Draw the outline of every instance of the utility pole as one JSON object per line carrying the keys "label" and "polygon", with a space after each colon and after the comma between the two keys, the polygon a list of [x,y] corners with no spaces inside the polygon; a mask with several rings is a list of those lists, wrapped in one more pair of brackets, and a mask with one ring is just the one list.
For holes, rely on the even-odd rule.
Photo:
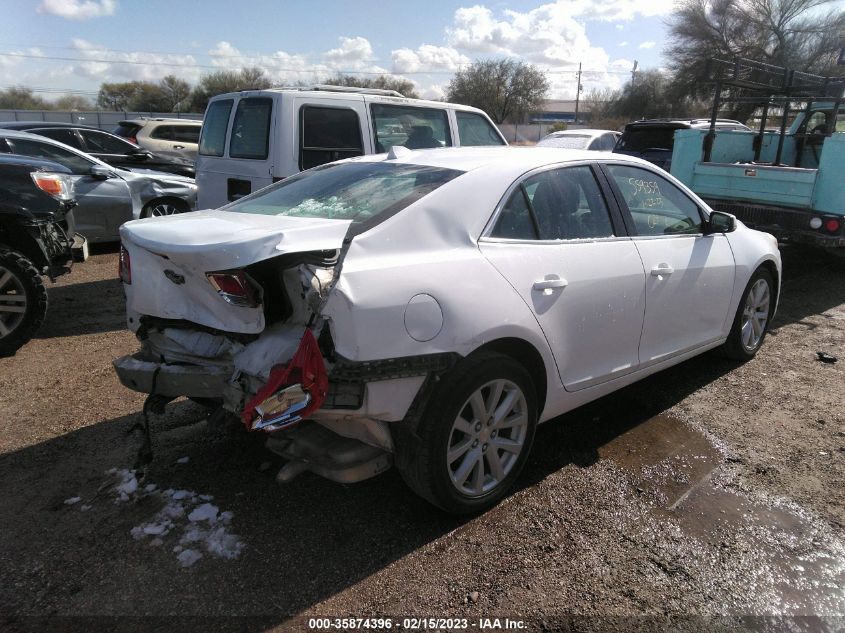
{"label": "utility pole", "polygon": [[577,72],[577,87],[576,92],[575,111],[574,124],[578,124],[579,103],[581,87],[581,69],[583,63],[579,62],[579,69]]}
{"label": "utility pole", "polygon": [[633,66],[631,73],[631,88],[634,88],[635,76],[638,66],[638,61],[634,59]]}

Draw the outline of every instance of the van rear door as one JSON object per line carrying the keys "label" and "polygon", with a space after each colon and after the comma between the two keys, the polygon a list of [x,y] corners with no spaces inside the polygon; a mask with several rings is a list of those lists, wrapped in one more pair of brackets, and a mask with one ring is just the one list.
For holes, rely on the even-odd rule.
{"label": "van rear door", "polygon": [[252,95],[248,93],[237,97],[217,99],[210,103],[205,115],[200,142],[197,162],[198,208],[216,208],[238,199],[272,183],[273,155],[276,140],[274,108],[276,100],[273,95],[257,93]]}

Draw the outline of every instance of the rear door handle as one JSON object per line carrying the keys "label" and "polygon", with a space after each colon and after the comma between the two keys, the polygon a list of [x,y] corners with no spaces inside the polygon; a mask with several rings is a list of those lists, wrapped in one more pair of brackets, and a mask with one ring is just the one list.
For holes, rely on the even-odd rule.
{"label": "rear door handle", "polygon": [[173,148],[179,150],[183,149],[186,147],[183,145],[174,145]]}
{"label": "rear door handle", "polygon": [[534,290],[544,291],[553,289],[566,287],[568,285],[568,281],[556,275],[546,275],[543,279],[535,281],[532,286]]}
{"label": "rear door handle", "polygon": [[666,276],[670,275],[674,272],[674,268],[669,265],[665,263],[661,263],[651,269],[651,275],[658,277],[666,275]]}

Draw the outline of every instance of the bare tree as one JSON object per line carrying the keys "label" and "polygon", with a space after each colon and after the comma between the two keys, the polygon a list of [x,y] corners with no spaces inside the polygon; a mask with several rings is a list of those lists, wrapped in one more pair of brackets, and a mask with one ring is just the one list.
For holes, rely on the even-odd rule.
{"label": "bare tree", "polygon": [[52,105],[56,110],[79,111],[89,110],[93,108],[93,105],[90,100],[82,96],[70,94],[61,97],[54,101]]}
{"label": "bare tree", "polygon": [[31,89],[24,86],[14,86],[0,91],[0,108],[7,109],[30,109],[34,110],[43,109],[51,109],[51,107],[43,98],[35,95]]}
{"label": "bare tree", "polygon": [[270,87],[272,82],[262,69],[255,67],[250,68],[243,68],[239,71],[220,71],[206,75],[202,78],[193,91],[191,97],[191,108],[196,112],[204,111],[211,97],[224,93],[250,89],[261,89]]}
{"label": "bare tree", "polygon": [[187,82],[173,75],[167,75],[158,83],[162,93],[162,99],[168,112],[176,112],[181,110],[187,103],[191,93],[191,87]]}
{"label": "bare tree", "polygon": [[470,66],[456,73],[447,88],[447,100],[472,106],[482,109],[497,123],[501,123],[509,119],[518,118],[531,110],[539,108],[548,93],[549,84],[542,72],[532,65],[512,59],[478,60]]}
{"label": "bare tree", "polygon": [[845,38],[845,12],[837,0],[684,0],[668,22],[670,45],[664,50],[674,75],[673,96],[709,96],[707,60],[714,57],[729,60],[735,57],[743,57],[771,64],[824,75],[842,74],[843,67],[836,67],[836,55]]}
{"label": "bare tree", "polygon": [[323,83],[330,85],[344,86],[366,88],[373,88],[387,90],[394,90],[409,98],[419,98],[413,83],[405,78],[389,76],[378,76],[374,78],[339,74],[323,81]]}

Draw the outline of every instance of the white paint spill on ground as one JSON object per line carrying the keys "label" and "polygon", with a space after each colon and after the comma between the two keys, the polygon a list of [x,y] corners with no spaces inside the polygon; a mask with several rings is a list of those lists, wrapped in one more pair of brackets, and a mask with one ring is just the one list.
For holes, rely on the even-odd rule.
{"label": "white paint spill on ground", "polygon": [[222,511],[211,503],[213,496],[186,490],[159,490],[155,484],[149,483],[141,487],[134,470],[120,469],[111,469],[106,473],[118,479],[113,489],[116,505],[146,497],[159,497],[164,505],[152,518],[129,530],[134,540],[145,540],[153,547],[160,547],[169,542],[175,542],[172,549],[181,566],[188,567],[200,560],[205,553],[215,557],[232,560],[239,556],[244,546],[237,536],[228,531],[234,515],[231,511]]}

